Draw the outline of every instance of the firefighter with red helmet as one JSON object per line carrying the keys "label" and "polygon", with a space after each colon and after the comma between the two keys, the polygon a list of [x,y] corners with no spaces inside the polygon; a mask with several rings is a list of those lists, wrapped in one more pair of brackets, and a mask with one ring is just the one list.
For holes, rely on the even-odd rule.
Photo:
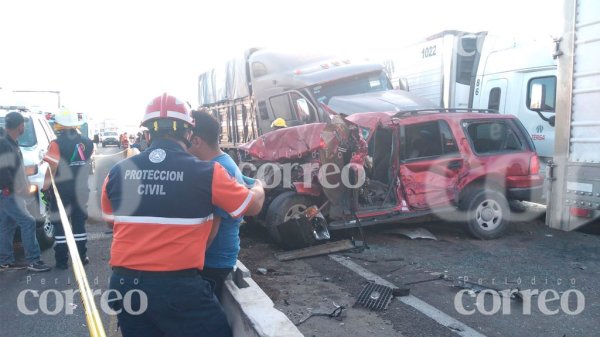
{"label": "firefighter with red helmet", "polygon": [[218,164],[199,160],[187,152],[194,122],[185,103],[170,95],[164,94],[150,101],[141,124],[149,129],[149,147],[146,151],[121,161],[112,168],[104,183],[101,200],[103,217],[114,229],[110,263],[113,269],[110,285],[112,291],[111,306],[118,314],[118,320],[124,337],[135,336],[231,336],[232,333],[222,308],[212,293],[210,284],[198,274],[203,269],[205,252],[208,243],[218,230],[213,213],[216,206],[236,217],[259,214],[264,199],[264,192],[260,183],[249,190],[232,179],[224,168]]}

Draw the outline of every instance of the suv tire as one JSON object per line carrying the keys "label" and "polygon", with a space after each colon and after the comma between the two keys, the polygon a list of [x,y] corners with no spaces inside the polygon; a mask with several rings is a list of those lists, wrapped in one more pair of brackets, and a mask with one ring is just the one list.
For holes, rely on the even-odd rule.
{"label": "suv tire", "polygon": [[54,225],[49,219],[48,214],[41,219],[36,220],[36,234],[39,245],[42,250],[50,248],[54,243],[55,240],[54,235]]}
{"label": "suv tire", "polygon": [[297,214],[302,212],[314,204],[313,200],[308,196],[302,195],[289,191],[281,194],[274,198],[268,208],[266,216],[266,226],[270,235],[276,243],[280,244],[284,249],[292,249],[314,245],[316,241],[310,228],[301,228],[303,234],[293,242],[283,240],[279,232],[279,225],[291,219]]}
{"label": "suv tire", "polygon": [[506,197],[501,193],[495,190],[487,189],[475,189],[466,195],[464,199],[461,203],[462,210],[466,212],[467,219],[467,227],[471,235],[479,239],[485,240],[494,239],[502,236],[507,229],[510,216],[510,209]]}

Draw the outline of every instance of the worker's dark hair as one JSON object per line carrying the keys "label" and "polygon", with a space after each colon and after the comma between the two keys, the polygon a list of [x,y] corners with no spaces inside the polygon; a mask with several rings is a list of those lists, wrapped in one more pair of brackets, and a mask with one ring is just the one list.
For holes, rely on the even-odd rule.
{"label": "worker's dark hair", "polygon": [[204,142],[213,147],[218,147],[219,141],[220,125],[218,121],[205,109],[200,109],[202,110],[192,111],[192,117],[194,118],[195,124],[193,131],[194,136],[200,137]]}
{"label": "worker's dark hair", "polygon": [[9,112],[5,117],[5,128],[11,130],[13,130],[17,128],[22,124],[24,123],[24,117],[18,112]]}

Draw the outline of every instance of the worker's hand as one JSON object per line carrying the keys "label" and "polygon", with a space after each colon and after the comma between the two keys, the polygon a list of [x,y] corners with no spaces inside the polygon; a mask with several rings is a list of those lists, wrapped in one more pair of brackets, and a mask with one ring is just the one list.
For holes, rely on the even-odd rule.
{"label": "worker's hand", "polygon": [[249,190],[253,195],[252,201],[245,214],[245,215],[254,216],[259,214],[263,206],[265,198],[265,191],[263,186],[264,184],[260,179],[256,179],[255,185]]}

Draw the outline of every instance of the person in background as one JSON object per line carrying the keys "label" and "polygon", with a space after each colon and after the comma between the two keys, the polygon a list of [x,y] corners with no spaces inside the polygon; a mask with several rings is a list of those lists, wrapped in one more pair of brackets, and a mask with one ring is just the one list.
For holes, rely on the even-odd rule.
{"label": "person in background", "polygon": [[[243,218],[234,218],[221,209],[216,209],[215,213],[221,217],[221,223],[216,236],[206,251],[205,264],[201,274],[205,278],[214,282],[213,292],[220,298],[221,291],[225,280],[236,264],[240,246],[239,229]],[[250,187],[261,183],[257,180],[243,176],[235,162],[228,154],[221,151],[219,147],[219,134],[220,126],[217,120],[205,111],[194,111],[192,115],[195,122],[191,144],[187,151],[202,160],[216,162],[222,165],[233,178],[239,183]]]}
{"label": "person in background", "polygon": [[[43,272],[51,270],[40,258],[41,253],[36,234],[36,222],[27,209],[24,198],[28,193],[30,184],[26,176],[23,164],[23,157],[17,140],[24,132],[24,118],[19,112],[10,112],[5,117],[5,129],[0,128],[0,271],[15,269],[26,269],[37,272]],[[28,264],[22,265],[15,263],[13,247],[13,242],[17,226],[20,226],[21,238]]]}
{"label": "person in background", "polygon": [[258,214],[264,202],[264,191],[260,185],[249,189],[233,180],[220,164],[202,161],[187,152],[194,122],[185,102],[165,93],[153,99],[147,107],[142,122],[149,130],[150,147],[145,151],[121,161],[110,170],[102,189],[101,207],[104,218],[114,230],[110,261],[113,271],[109,288],[121,294],[132,292],[145,294],[148,305],[143,313],[134,316],[121,308],[126,304],[139,309],[141,298],[132,296],[133,303],[123,303],[122,299],[109,299],[113,310],[119,311],[118,322],[124,337],[155,336],[200,337],[231,337],[232,332],[222,308],[211,290],[210,284],[199,274],[204,266],[206,246],[212,236],[217,233],[218,227],[214,221],[214,208],[219,207],[235,217]]}
{"label": "person in background", "polygon": [[[91,165],[91,159],[94,149],[94,144],[90,139],[80,133],[78,129],[82,124],[78,114],[63,108],[55,115],[55,121],[63,131],[57,138],[51,142],[44,159],[48,163],[55,178],[56,186],[71,224],[74,237],[77,244],[78,252],[84,265],[90,263],[87,254],[87,235],[85,227],[85,223],[88,217],[87,206],[89,195],[88,179]],[[67,224],[61,223],[57,201],[53,199],[50,204],[52,217],[55,224],[55,243],[54,247],[56,264],[56,269],[68,270],[68,249],[63,226]]]}

